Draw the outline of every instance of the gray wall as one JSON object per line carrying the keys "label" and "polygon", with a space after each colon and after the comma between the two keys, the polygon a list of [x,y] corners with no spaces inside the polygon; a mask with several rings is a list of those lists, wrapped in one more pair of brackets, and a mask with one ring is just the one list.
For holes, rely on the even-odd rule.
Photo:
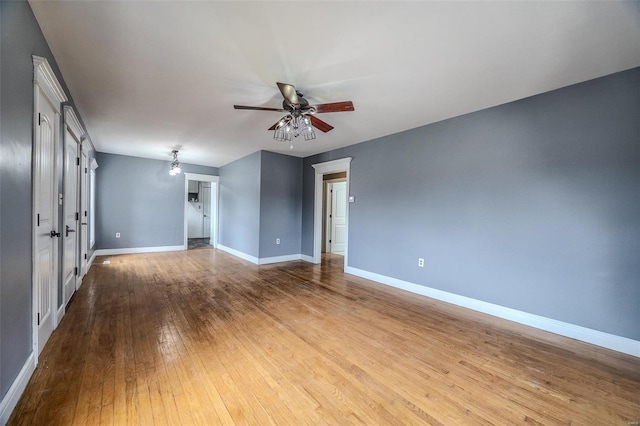
{"label": "gray wall", "polygon": [[[266,151],[261,151],[260,218],[259,258],[263,258],[295,254],[300,254],[301,222],[302,178],[302,159]],[[280,238],[280,245],[276,244],[276,238]]]}
{"label": "gray wall", "polygon": [[261,153],[259,151],[219,168],[220,183],[219,232],[219,243],[225,246],[254,257],[259,257],[260,207],[261,154]]}
{"label": "gray wall", "polygon": [[[257,258],[263,258],[296,254],[300,254],[302,179],[302,159],[266,151],[259,151],[220,168],[220,244]],[[275,244],[278,237],[282,243]]]}
{"label": "gray wall", "polygon": [[[169,246],[184,245],[184,172],[214,175],[218,174],[217,168],[180,163],[183,173],[175,176],[169,175],[170,161],[164,161],[112,154],[98,153],[97,158],[99,167],[96,171],[96,249],[105,249]],[[121,233],[121,238],[115,239],[116,232]]]}
{"label": "gray wall", "polygon": [[[47,58],[65,92],[71,97],[67,87],[28,3],[24,1],[0,1],[0,8],[0,156],[2,163],[0,171],[0,395],[3,399],[32,350],[32,287],[32,233],[31,224],[32,218],[31,181],[33,108],[33,69],[32,54]],[[62,288],[58,289],[60,302]],[[68,103],[73,106],[73,99]]]}
{"label": "gray wall", "polygon": [[[640,341],[640,119],[640,68],[627,71],[438,123],[304,159],[304,181],[302,250],[310,256],[313,250],[313,164],[347,156],[352,156],[350,191],[357,201],[350,205],[349,230],[349,265],[361,269]],[[425,258],[425,268],[417,268],[417,257]]]}

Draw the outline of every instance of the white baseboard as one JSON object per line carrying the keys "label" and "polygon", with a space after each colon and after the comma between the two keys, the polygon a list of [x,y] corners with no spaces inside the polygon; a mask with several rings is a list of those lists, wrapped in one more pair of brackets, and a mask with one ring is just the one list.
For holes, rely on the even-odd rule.
{"label": "white baseboard", "polygon": [[259,264],[259,260],[258,258],[239,251],[223,245],[222,244],[218,244],[218,249],[226,252],[237,257],[255,264]]}
{"label": "white baseboard", "polygon": [[12,413],[24,391],[36,367],[36,360],[34,352],[32,352],[27,359],[21,370],[4,397],[0,403],[0,424],[5,425],[8,421]]}
{"label": "white baseboard", "polygon": [[95,251],[94,255],[100,256],[109,255],[132,254],[143,253],[162,252],[173,251],[181,251],[186,249],[182,244],[178,246],[165,246],[143,247],[128,248],[108,249],[100,249]]}
{"label": "white baseboard", "polygon": [[88,273],[96,257],[96,251],[94,251],[87,264],[87,273]]}
{"label": "white baseboard", "polygon": [[56,323],[54,329],[59,325],[62,319],[65,314],[66,310],[65,309],[65,305],[63,302],[63,305],[59,307],[57,312],[56,319]]}
{"label": "white baseboard", "polygon": [[456,305],[543,330],[634,356],[640,357],[640,341],[627,338],[548,318],[474,299],[454,294],[363,270],[347,266],[344,272],[380,283]]}
{"label": "white baseboard", "polygon": [[298,254],[294,254],[292,255],[287,255],[271,257],[263,258],[259,258],[258,263],[260,265],[278,263],[282,262],[286,262],[296,260],[300,260],[302,255]]}
{"label": "white baseboard", "polygon": [[315,263],[314,260],[313,256],[310,256],[302,254],[300,256],[301,261],[302,260],[311,263]]}
{"label": "white baseboard", "polygon": [[295,254],[271,257],[260,258],[253,256],[247,254],[239,251],[220,244],[218,244],[217,248],[230,254],[248,261],[257,265],[262,265],[269,264],[292,261],[297,260],[303,260],[311,262],[313,261],[313,258],[308,256],[299,254]]}

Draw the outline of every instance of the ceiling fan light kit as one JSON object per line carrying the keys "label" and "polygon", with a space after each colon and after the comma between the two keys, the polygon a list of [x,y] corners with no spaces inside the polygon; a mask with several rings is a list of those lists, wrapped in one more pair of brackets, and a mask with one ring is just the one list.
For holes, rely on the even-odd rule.
{"label": "ceiling fan light kit", "polygon": [[[301,114],[287,114],[276,124],[273,137],[275,140],[291,142],[292,138],[296,138],[301,135],[303,136],[305,141],[316,139],[315,131],[313,129],[311,121],[307,115]],[[289,148],[293,148],[292,144]]]}
{"label": "ceiling fan light kit", "polygon": [[[289,142],[301,135],[307,141],[316,139],[314,127],[326,133],[334,127],[312,115],[318,113],[343,112],[354,111],[353,103],[349,101],[310,105],[301,92],[295,89],[293,85],[278,82],[277,85],[284,99],[282,108],[259,107],[238,105],[234,105],[234,109],[287,112],[287,114],[275,124],[268,129],[275,131],[273,136],[274,140]],[[293,143],[289,147],[293,149]]]}

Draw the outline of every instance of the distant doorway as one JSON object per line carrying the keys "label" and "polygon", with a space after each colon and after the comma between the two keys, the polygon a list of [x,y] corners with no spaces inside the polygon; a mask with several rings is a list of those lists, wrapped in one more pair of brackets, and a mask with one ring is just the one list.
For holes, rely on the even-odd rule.
{"label": "distant doorway", "polygon": [[346,226],[346,206],[347,202],[346,183],[346,171],[341,173],[329,174],[323,176],[324,185],[323,186],[323,237],[322,252],[343,255],[345,250]]}
{"label": "distant doorway", "polygon": [[314,169],[315,178],[314,199],[314,222],[313,263],[320,264],[321,262],[323,242],[325,242],[325,249],[326,245],[325,234],[323,234],[323,229],[326,225],[323,220],[323,210],[326,210],[326,204],[322,202],[324,198],[324,176],[337,173],[345,173],[345,199],[349,199],[345,204],[344,215],[345,219],[344,230],[344,268],[346,269],[348,265],[348,241],[349,205],[350,199],[349,194],[350,164],[352,159],[350,156],[345,158],[311,165]]}
{"label": "distant doorway", "polygon": [[184,224],[184,248],[188,249],[212,247],[216,247],[218,231],[218,207],[218,184],[219,178],[215,176],[185,173]]}

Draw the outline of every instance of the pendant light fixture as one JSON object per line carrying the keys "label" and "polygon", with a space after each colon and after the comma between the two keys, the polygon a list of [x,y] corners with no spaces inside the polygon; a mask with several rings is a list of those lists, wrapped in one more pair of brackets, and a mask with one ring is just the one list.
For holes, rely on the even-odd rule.
{"label": "pendant light fixture", "polygon": [[179,151],[178,150],[174,150],[172,151],[173,157],[173,161],[171,162],[169,174],[173,176],[177,174],[181,173],[180,163],[178,159],[177,155]]}

